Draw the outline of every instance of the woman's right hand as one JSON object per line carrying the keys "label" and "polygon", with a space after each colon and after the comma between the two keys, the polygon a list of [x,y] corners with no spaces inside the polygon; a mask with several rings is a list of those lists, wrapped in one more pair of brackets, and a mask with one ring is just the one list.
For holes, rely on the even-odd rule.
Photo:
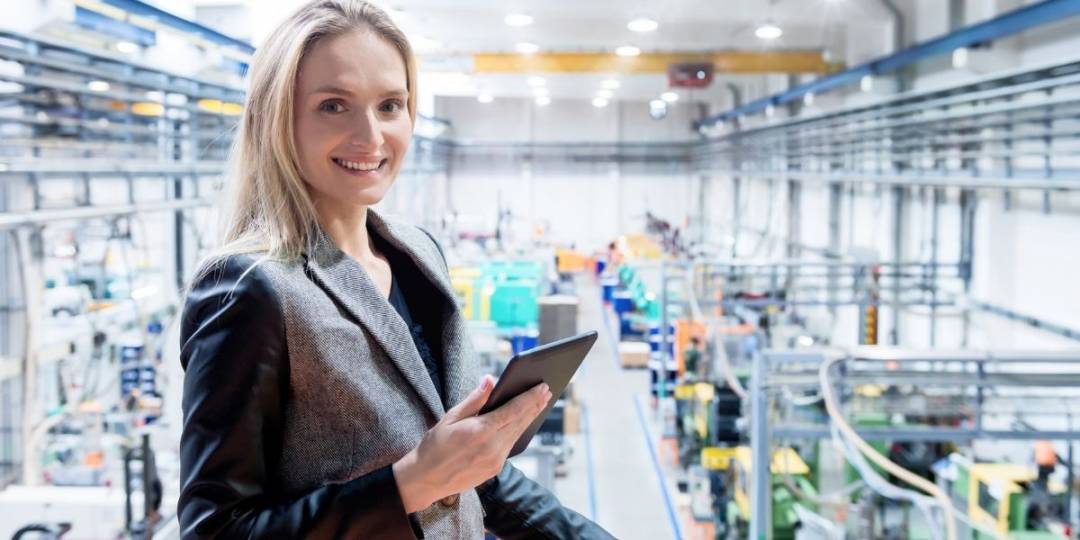
{"label": "woman's right hand", "polygon": [[426,433],[417,447],[393,464],[393,471],[406,512],[411,513],[427,508],[437,500],[475,488],[500,472],[515,442],[546,406],[552,395],[546,384],[539,385],[522,394],[500,407],[483,415],[477,416],[492,391],[493,383],[491,376],[485,376],[480,385],[464,400],[446,413],[442,419]]}

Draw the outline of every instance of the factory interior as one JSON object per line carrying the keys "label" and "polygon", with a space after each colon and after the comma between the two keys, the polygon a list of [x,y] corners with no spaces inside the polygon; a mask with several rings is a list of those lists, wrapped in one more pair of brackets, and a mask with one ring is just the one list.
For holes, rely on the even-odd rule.
{"label": "factory interior", "polygon": [[[516,354],[589,331],[599,336],[525,449],[507,462],[569,509],[620,539],[939,539],[1078,539],[1080,498],[1074,417],[1080,411],[1080,288],[1068,260],[1080,255],[1080,0],[372,0],[407,36],[419,70],[409,93],[412,135],[392,186],[372,209],[381,216],[424,229],[441,251],[446,281],[472,346],[467,360],[497,379]],[[246,115],[255,54],[301,0],[0,0],[0,539],[168,539],[212,537],[181,526],[182,441],[189,404],[182,353],[186,302],[202,263],[222,246],[224,201],[236,179],[234,144]],[[362,429],[394,431],[397,417],[384,414]],[[321,389],[329,403],[338,386]]]}

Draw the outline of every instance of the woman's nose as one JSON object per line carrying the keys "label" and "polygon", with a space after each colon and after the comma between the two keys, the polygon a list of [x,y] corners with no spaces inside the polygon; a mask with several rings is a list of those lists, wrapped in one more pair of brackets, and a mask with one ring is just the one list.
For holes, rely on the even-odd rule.
{"label": "woman's nose", "polygon": [[380,124],[376,115],[370,112],[366,112],[357,119],[351,135],[350,144],[355,147],[375,149],[379,147],[383,144],[383,137]]}

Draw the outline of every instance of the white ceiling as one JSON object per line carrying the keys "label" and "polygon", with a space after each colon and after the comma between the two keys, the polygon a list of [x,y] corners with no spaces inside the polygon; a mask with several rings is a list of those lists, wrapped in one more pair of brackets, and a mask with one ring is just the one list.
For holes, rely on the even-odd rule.
{"label": "white ceiling", "polygon": [[[380,4],[393,10],[406,31],[442,42],[448,52],[511,52],[516,41],[531,41],[548,51],[612,50],[619,45],[632,43],[647,51],[658,50],[669,51],[730,49],[755,50],[770,48],[820,48],[852,24],[879,24],[888,14],[880,7],[880,0],[380,0]],[[771,43],[754,38],[753,29],[769,19],[784,28],[785,35]],[[643,35],[626,29],[627,22],[641,15],[651,18],[660,23],[658,30]],[[523,28],[508,27],[502,20],[508,13],[525,13],[534,16],[534,24]]]}
{"label": "white ceiling", "polygon": [[[444,63],[448,58],[482,52],[513,52],[515,43],[526,41],[537,44],[542,52],[604,52],[629,43],[646,52],[795,49],[827,50],[832,59],[845,59],[850,26],[886,29],[888,15],[878,0],[374,0],[390,12],[414,42],[424,64]],[[440,95],[475,95],[481,91],[498,96],[530,96],[533,92],[526,83],[527,75],[475,75],[467,73],[429,73],[423,83]],[[545,76],[552,98],[592,98],[605,74],[571,75],[549,74]],[[271,11],[259,0],[243,0],[250,6],[253,42],[257,45],[279,20],[304,0],[280,0]],[[619,77],[623,84],[615,93],[615,99],[651,100],[668,88],[665,75],[636,75]],[[754,37],[754,29],[768,20],[782,27],[785,35],[771,42]],[[627,22],[643,15],[659,22],[657,31],[641,34],[626,29]],[[508,13],[525,13],[534,17],[533,25],[521,28],[509,27],[503,20]],[[726,76],[715,82],[712,89],[699,93],[700,97],[724,93],[723,82],[745,80],[750,76]],[[230,0],[195,0],[197,4],[219,3]]]}

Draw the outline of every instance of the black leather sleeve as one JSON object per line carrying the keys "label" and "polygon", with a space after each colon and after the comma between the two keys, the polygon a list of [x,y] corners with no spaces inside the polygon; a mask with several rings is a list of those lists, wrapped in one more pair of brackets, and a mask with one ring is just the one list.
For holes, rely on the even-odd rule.
{"label": "black leather sleeve", "polygon": [[594,540],[615,538],[603,528],[572,510],[565,508],[552,493],[527,477],[508,462],[497,476],[481,485],[477,490],[486,514],[484,521],[485,527],[502,540],[535,539],[573,539]]}
{"label": "black leather sleeve", "polygon": [[178,512],[182,538],[415,538],[416,532],[403,506],[390,465],[348,482],[326,485],[305,493],[285,493],[272,476],[282,451],[283,409],[289,389],[289,366],[281,305],[273,288],[258,267],[247,272],[253,262],[249,257],[232,257],[205,275],[189,292],[181,322],[181,363],[185,370],[183,390],[183,429],[180,446],[181,466],[181,489]]}

